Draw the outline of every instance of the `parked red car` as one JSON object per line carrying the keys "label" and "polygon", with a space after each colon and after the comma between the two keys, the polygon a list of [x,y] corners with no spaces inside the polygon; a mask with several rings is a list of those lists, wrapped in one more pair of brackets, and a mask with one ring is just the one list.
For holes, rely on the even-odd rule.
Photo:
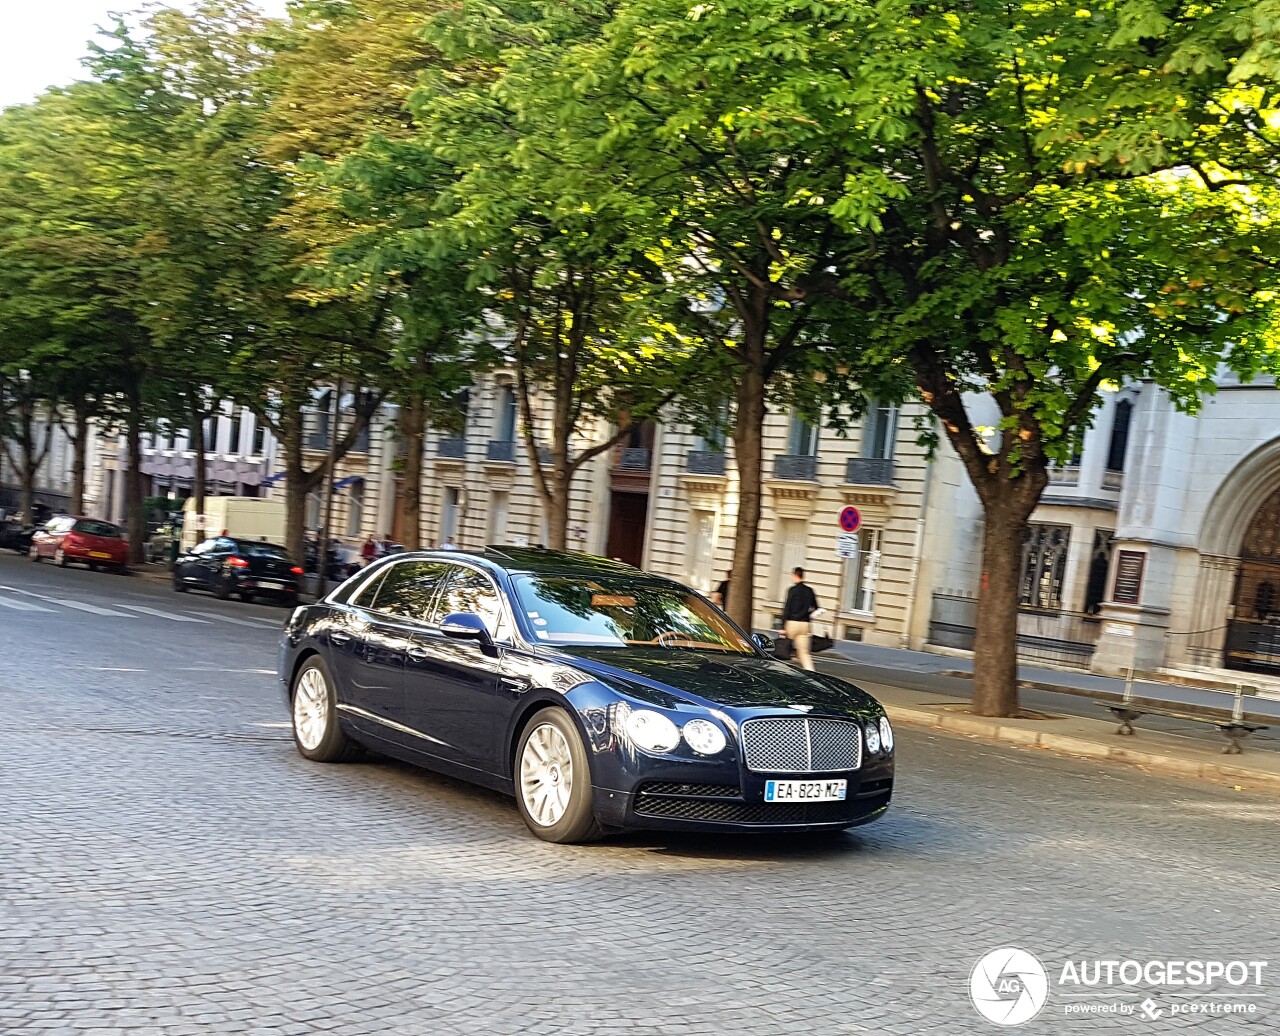
{"label": "parked red car", "polygon": [[32,538],[30,557],[37,563],[47,558],[64,567],[73,562],[85,564],[91,569],[106,567],[121,571],[126,568],[128,558],[127,543],[122,529],[114,524],[100,520],[67,516],[61,516],[51,520],[44,528],[37,531]]}

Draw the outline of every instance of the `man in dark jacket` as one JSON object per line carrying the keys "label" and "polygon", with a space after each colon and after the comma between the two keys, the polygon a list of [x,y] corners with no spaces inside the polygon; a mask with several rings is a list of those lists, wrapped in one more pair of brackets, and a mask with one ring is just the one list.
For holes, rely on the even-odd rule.
{"label": "man in dark jacket", "polygon": [[783,613],[783,632],[791,640],[796,659],[803,669],[813,671],[814,666],[810,649],[810,622],[812,614],[819,609],[815,593],[804,581],[804,570],[797,566],[793,571],[793,584],[786,596]]}

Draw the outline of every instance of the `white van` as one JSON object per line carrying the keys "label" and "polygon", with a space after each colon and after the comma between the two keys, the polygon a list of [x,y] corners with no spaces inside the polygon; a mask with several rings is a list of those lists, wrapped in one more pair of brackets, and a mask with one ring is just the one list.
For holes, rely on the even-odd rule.
{"label": "white van", "polygon": [[278,545],[284,545],[286,530],[285,505],[283,500],[235,496],[207,496],[205,502],[203,526],[198,520],[195,497],[188,498],[184,504],[181,548],[189,549],[206,538],[217,536],[224,532],[232,537],[266,541]]}

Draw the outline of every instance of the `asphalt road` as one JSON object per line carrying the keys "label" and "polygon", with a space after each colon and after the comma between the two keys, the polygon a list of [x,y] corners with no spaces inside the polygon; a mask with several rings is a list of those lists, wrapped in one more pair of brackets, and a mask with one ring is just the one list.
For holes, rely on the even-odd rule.
{"label": "asphalt road", "polygon": [[[714,1034],[976,1033],[1001,1031],[977,1015],[967,996],[970,969],[987,950],[1016,945],[1040,957],[1054,980],[1047,1004],[1025,1032],[1275,1032],[1280,1010],[1280,799],[1146,776],[1140,772],[901,730],[896,803],[882,822],[833,840],[629,836],[582,848],[545,845],[528,836],[509,799],[388,761],[322,767],[294,753],[271,672],[282,609],[180,595],[139,579],[52,569],[3,555],[0,567],[0,702],[7,727],[0,773],[0,1033],[257,1034]],[[1114,987],[1073,998],[1056,982],[1065,962],[1096,959],[1267,959],[1260,997],[1216,1000],[1254,1010],[1249,1015],[1171,1014],[1174,1007],[1203,1002],[1180,991]],[[1131,1011],[1148,993],[1162,1017],[1153,1023],[1128,1014],[1066,1014],[1088,1004]]]}

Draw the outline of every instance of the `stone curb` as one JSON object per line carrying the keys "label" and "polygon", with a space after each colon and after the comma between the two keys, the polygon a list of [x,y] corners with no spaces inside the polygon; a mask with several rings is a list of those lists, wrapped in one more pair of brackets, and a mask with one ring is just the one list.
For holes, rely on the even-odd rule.
{"label": "stone curb", "polygon": [[1127,764],[1178,776],[1233,782],[1249,781],[1280,793],[1280,773],[1253,770],[1227,764],[1182,758],[1157,752],[1105,744],[1092,739],[1005,725],[979,717],[955,715],[907,706],[885,705],[892,722],[1024,747],[1044,749],[1080,757]]}

